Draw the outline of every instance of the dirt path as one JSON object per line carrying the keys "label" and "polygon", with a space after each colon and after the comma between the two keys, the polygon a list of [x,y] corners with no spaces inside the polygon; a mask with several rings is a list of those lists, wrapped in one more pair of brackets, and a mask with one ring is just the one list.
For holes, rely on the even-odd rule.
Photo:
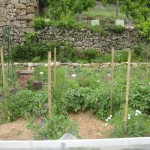
{"label": "dirt path", "polygon": [[21,119],[18,120],[14,122],[9,123],[0,125],[0,140],[31,140],[33,139],[33,135],[32,131],[26,128],[26,124],[27,125],[25,120]]}
{"label": "dirt path", "polygon": [[[77,123],[79,131],[79,136],[83,139],[93,139],[106,138],[110,137],[110,134],[113,128],[112,126],[107,124],[104,122],[99,120],[94,116],[88,112],[80,112],[75,114],[71,113],[70,112],[69,117]],[[17,121],[5,124],[0,125],[0,140],[33,140],[34,135],[33,132],[26,127],[27,125],[26,121],[22,119],[17,120]]]}
{"label": "dirt path", "polygon": [[95,116],[88,112],[78,112],[80,113],[73,114],[69,114],[69,117],[77,123],[79,131],[79,136],[83,139],[92,139],[109,138],[110,136],[110,134],[113,128],[111,125],[109,125],[102,121],[98,120]]}

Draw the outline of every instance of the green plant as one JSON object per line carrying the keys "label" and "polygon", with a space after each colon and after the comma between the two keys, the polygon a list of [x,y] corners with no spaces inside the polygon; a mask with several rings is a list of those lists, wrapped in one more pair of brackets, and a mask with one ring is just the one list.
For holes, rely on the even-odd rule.
{"label": "green plant", "polygon": [[132,108],[141,110],[144,114],[145,113],[149,114],[150,110],[150,104],[149,106],[150,100],[150,87],[149,83],[139,83],[137,84],[133,87],[131,92],[130,95],[130,105]]}
{"label": "green plant", "polygon": [[83,58],[87,60],[87,61],[91,63],[92,61],[93,60],[98,58],[99,56],[99,51],[97,50],[91,49],[87,49],[83,51]]}
{"label": "green plant", "polygon": [[4,102],[2,102],[1,106],[3,111],[7,106],[8,116],[4,116],[5,118],[9,118],[11,122],[21,117],[25,118],[37,115],[45,115],[47,111],[47,109],[45,107],[47,99],[47,93],[46,91],[34,92],[30,90],[19,90],[21,91],[17,91],[17,93],[13,95],[8,95],[7,98],[7,104]]}
{"label": "green plant", "polygon": [[127,127],[128,128],[124,129],[124,110],[120,110],[119,112],[115,114],[109,122],[113,123],[115,126],[114,131],[113,129],[112,135],[116,137],[134,137],[149,136],[150,134],[150,124],[149,120],[150,120],[149,116],[148,116],[144,114],[140,114],[142,113],[138,110],[135,111],[130,108],[129,110],[128,119]]}
{"label": "green plant", "polygon": [[52,116],[50,117],[52,118],[45,117],[47,118],[42,118],[40,119],[40,123],[37,125],[33,125],[33,121],[32,123],[29,127],[35,131],[35,138],[39,140],[43,140],[47,139],[48,141],[48,139],[55,140],[61,138],[64,134],[68,132],[74,135],[74,136],[78,136],[76,124],[75,123],[64,116],[63,115],[59,115],[59,116],[54,115]]}
{"label": "green plant", "polygon": [[105,26],[105,28],[107,31],[111,31],[115,33],[123,33],[125,31],[125,27],[120,25],[109,25]]}
{"label": "green plant", "polygon": [[106,35],[107,35],[107,33],[105,29],[104,28],[104,27],[98,25],[96,26],[90,26],[92,25],[86,27],[86,28],[94,33],[98,33],[103,36]]}

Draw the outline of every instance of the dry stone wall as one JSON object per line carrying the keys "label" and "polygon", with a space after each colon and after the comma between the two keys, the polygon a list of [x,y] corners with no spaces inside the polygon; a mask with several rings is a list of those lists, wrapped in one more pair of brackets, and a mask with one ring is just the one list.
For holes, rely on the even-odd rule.
{"label": "dry stone wall", "polygon": [[[44,42],[42,43],[57,41],[63,42],[66,41],[73,45],[75,48],[80,49],[84,49],[93,48],[97,49],[106,50],[110,49],[112,46],[116,49],[128,48],[136,46],[141,41],[141,37],[137,31],[135,30],[130,29],[125,31],[125,32],[119,34],[111,32],[110,31],[107,35],[103,36],[97,33],[92,33],[92,32],[85,29],[83,29],[79,31],[72,29],[62,29],[53,27],[49,27],[38,31],[38,32],[37,36],[38,40]],[[2,46],[2,42],[3,38],[2,37],[4,29],[8,26],[11,27],[11,40],[13,45],[20,44],[22,44],[25,40],[25,34],[29,32],[31,32],[35,30],[32,25],[33,19],[35,17],[35,13],[38,7],[38,0],[0,0],[0,46]]]}
{"label": "dry stone wall", "polygon": [[37,6],[37,1],[35,0],[0,0],[0,45],[2,42],[2,37],[4,29],[9,26],[10,28],[11,26],[11,33],[12,43],[15,44],[20,44],[24,41],[24,37],[26,33],[33,31],[34,29],[32,26],[33,19],[35,16],[35,14]]}
{"label": "dry stone wall", "polygon": [[105,35],[101,35],[97,33],[92,33],[91,31],[84,29],[82,29],[79,31],[72,29],[62,29],[53,27],[49,27],[42,30],[38,31],[37,37],[39,41],[43,42],[43,43],[55,41],[59,41],[64,42],[66,41],[73,45],[75,48],[80,49],[86,49],[91,48],[103,50],[110,50],[111,47],[113,47],[117,50],[124,49],[122,48],[127,48],[136,47],[139,43],[141,41],[141,37],[137,30],[133,29],[128,29],[122,33],[119,33],[109,32]]}

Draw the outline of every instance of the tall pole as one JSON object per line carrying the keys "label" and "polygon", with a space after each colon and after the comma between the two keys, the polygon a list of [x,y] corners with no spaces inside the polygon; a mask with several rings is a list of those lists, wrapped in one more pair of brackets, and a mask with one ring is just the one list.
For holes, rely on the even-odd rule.
{"label": "tall pole", "polygon": [[48,52],[48,114],[50,118],[51,116],[51,52]]}
{"label": "tall pole", "polygon": [[5,71],[4,60],[3,49],[1,49],[1,58],[2,72],[3,82],[4,94],[6,90],[6,80]]}
{"label": "tall pole", "polygon": [[130,77],[130,71],[131,57],[131,50],[129,50],[128,53],[128,64],[127,75],[127,79],[126,92],[126,98],[125,109],[125,113],[124,126],[125,131],[126,131],[128,118],[128,107],[129,93]]}
{"label": "tall pole", "polygon": [[119,1],[117,0],[116,5],[116,19],[118,19],[118,15],[119,5]]}
{"label": "tall pole", "polygon": [[110,103],[110,116],[112,113],[112,103],[113,99],[112,101],[113,97],[113,91],[114,77],[114,59],[115,51],[113,47],[112,49],[112,53],[111,66],[111,90]]}
{"label": "tall pole", "polygon": [[54,93],[56,90],[56,48],[54,48]]}

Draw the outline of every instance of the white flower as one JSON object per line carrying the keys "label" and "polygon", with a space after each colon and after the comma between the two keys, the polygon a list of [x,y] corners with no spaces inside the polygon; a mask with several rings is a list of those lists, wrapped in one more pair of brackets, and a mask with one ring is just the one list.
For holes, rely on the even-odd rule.
{"label": "white flower", "polygon": [[130,120],[130,116],[128,116],[129,121]]}
{"label": "white flower", "polygon": [[99,83],[101,81],[99,80],[96,82]]}
{"label": "white flower", "polygon": [[73,78],[77,77],[77,74],[73,74],[71,75]]}
{"label": "white flower", "polygon": [[137,116],[142,113],[141,111],[137,110],[136,111],[135,115]]}
{"label": "white flower", "polygon": [[110,118],[112,118],[112,115],[110,115]]}
{"label": "white flower", "polygon": [[107,117],[106,121],[107,123],[109,119]]}
{"label": "white flower", "polygon": [[44,73],[42,72],[38,73],[41,75]]}

